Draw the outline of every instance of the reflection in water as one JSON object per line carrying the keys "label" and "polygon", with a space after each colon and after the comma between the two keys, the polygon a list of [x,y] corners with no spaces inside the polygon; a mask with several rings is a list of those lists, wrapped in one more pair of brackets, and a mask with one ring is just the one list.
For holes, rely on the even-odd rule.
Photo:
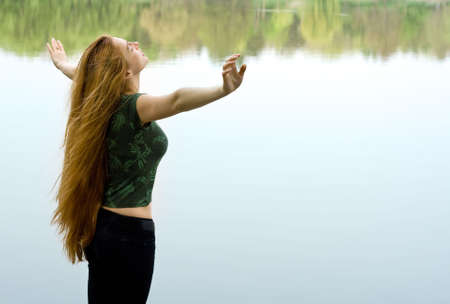
{"label": "reflection in water", "polygon": [[266,47],[272,47],[284,52],[302,47],[313,52],[334,56],[351,51],[359,51],[368,56],[388,57],[398,51],[430,54],[441,59],[446,57],[450,49],[450,1],[388,1],[321,0],[283,1],[256,0],[252,1],[226,0],[217,1],[197,0],[162,1],[88,0],[39,0],[2,0],[0,4],[0,48],[20,55],[35,56],[45,51],[45,43],[52,37],[62,40],[68,53],[72,54],[83,49],[100,34],[104,33],[139,41],[149,58],[173,57],[186,50],[198,50],[205,46],[213,57],[223,57],[230,53],[257,54]]}
{"label": "reflection in water", "polygon": [[339,41],[336,37],[342,32],[343,20],[342,16],[340,14],[340,4],[339,0],[320,0],[318,1],[310,1],[304,10],[302,10],[302,21],[300,31],[307,42],[307,46],[313,49],[327,49],[329,45],[333,45],[335,49]]}
{"label": "reflection in water", "polygon": [[[1,303],[87,303],[87,264],[75,268],[67,263],[48,219],[56,204],[50,192],[64,158],[60,146],[63,139],[71,81],[53,67],[44,44],[53,36],[61,40],[69,54],[77,54],[102,33],[139,41],[153,65],[141,72],[140,91],[161,95],[179,88],[219,84],[222,58],[236,52],[256,57],[242,60],[250,66],[242,89],[210,106],[160,121],[173,143],[156,184],[153,205],[159,241],[154,280],[148,303],[231,303],[283,304],[450,303],[450,295],[445,287],[450,281],[449,265],[450,163],[450,93],[447,76],[450,72],[450,5],[441,1],[321,1],[197,0],[185,1],[77,0],[1,0],[0,5],[0,65],[3,71],[2,152],[4,217],[0,229],[2,242]],[[43,56],[32,60],[18,56]],[[372,56],[389,60],[372,60]]]}

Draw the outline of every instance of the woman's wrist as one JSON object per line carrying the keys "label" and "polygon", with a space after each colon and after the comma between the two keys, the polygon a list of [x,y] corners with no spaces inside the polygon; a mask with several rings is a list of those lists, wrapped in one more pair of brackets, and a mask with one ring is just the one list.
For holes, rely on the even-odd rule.
{"label": "woman's wrist", "polygon": [[63,70],[65,66],[67,66],[68,63],[66,61],[64,62],[55,63],[56,68],[62,71]]}
{"label": "woman's wrist", "polygon": [[76,66],[71,65],[69,62],[65,61],[54,65],[58,68],[56,69],[58,69],[68,77],[72,80],[76,70]]}

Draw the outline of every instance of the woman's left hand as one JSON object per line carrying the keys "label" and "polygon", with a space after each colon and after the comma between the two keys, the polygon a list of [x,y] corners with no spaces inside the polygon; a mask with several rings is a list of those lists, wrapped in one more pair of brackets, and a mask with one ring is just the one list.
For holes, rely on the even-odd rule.
{"label": "woman's left hand", "polygon": [[51,42],[52,46],[47,42],[47,47],[50,54],[52,60],[57,69],[61,69],[61,67],[64,63],[68,61],[67,58],[64,48],[61,42],[52,38]]}
{"label": "woman's left hand", "polygon": [[238,72],[236,68],[235,61],[239,58],[240,54],[235,54],[227,59],[226,63],[223,66],[223,70],[222,74],[223,78],[223,90],[225,94],[229,94],[235,90],[241,85],[246,68],[246,64],[243,64]]}

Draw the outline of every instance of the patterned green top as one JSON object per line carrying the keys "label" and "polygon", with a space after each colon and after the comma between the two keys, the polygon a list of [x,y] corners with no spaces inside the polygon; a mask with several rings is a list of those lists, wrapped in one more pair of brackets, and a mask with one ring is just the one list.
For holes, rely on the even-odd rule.
{"label": "patterned green top", "polygon": [[167,137],[163,131],[155,121],[148,122],[142,127],[136,109],[136,99],[145,93],[137,93],[132,95],[122,95],[120,104],[117,110],[112,116],[108,128],[106,139],[108,154],[108,176],[104,191],[103,205],[115,208],[122,208],[147,206],[152,201],[152,190],[158,165],[167,149],[168,143]]}

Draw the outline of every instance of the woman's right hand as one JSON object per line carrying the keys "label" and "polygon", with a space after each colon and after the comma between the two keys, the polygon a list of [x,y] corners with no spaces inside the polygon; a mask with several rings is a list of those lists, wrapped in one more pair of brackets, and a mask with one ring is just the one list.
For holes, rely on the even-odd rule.
{"label": "woman's right hand", "polygon": [[48,41],[46,44],[52,60],[56,68],[61,69],[61,67],[64,63],[68,61],[67,58],[64,48],[61,42],[52,38],[51,43],[52,43],[51,47]]}

